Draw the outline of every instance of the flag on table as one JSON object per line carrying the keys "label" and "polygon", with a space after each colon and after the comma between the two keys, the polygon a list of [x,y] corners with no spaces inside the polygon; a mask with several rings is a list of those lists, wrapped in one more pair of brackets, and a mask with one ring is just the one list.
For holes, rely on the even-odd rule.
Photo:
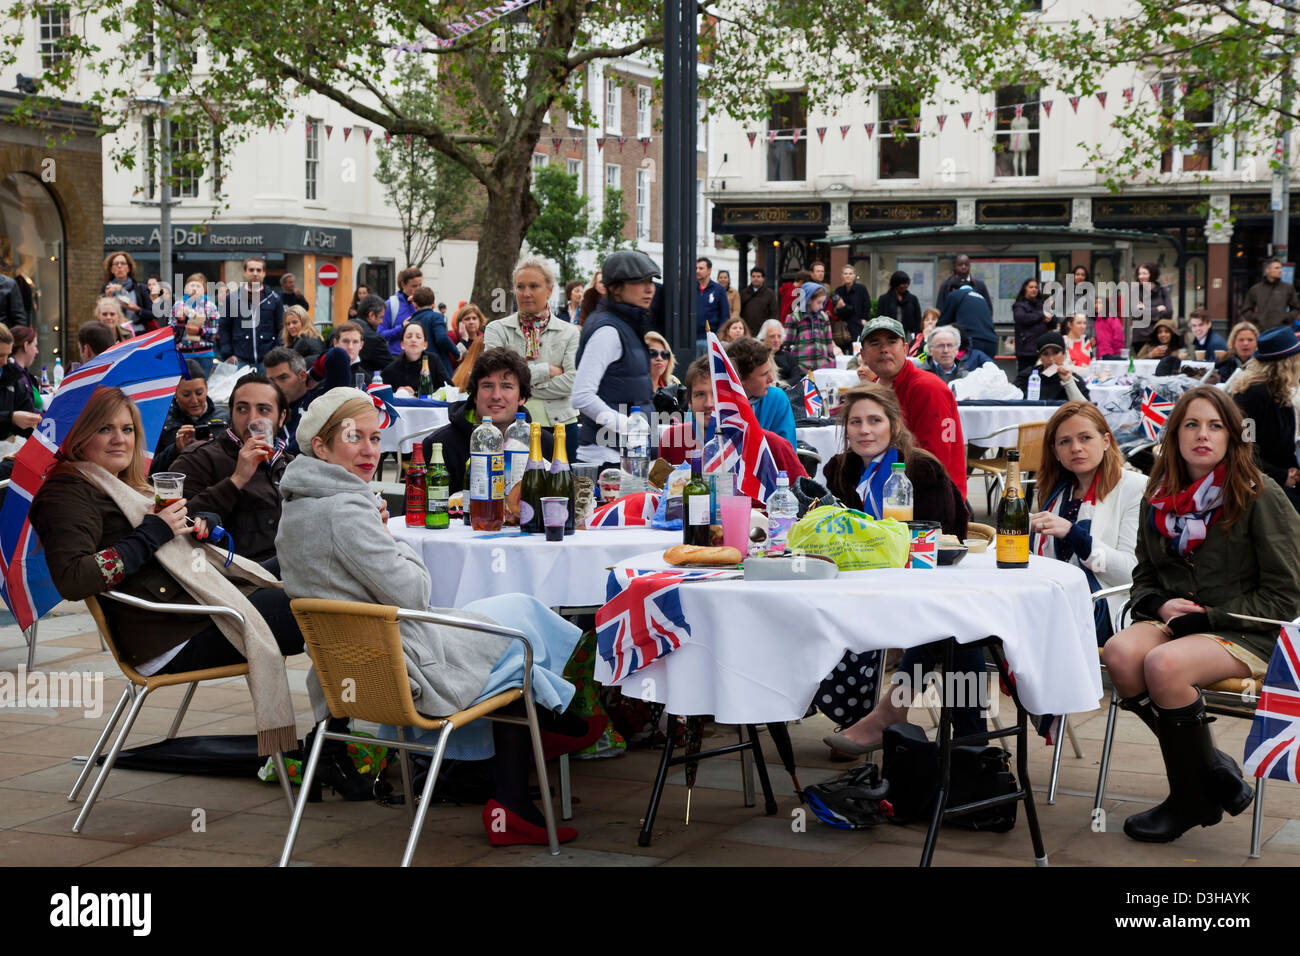
{"label": "flag on table", "polygon": [[611,570],[607,583],[607,602],[597,611],[595,619],[598,652],[612,669],[611,682],[617,682],[676,649],[692,634],[681,609],[679,587],[684,581],[733,576],[734,571],[646,571],[623,568]]}
{"label": "flag on table", "polygon": [[1300,784],[1300,627],[1283,627],[1272,655],[1245,748],[1245,770],[1257,777],[1289,780]]}
{"label": "flag on table", "polygon": [[1154,388],[1144,386],[1141,407],[1141,427],[1144,433],[1150,440],[1154,441],[1158,439],[1174,403],[1167,399],[1161,398]]}
{"label": "flag on table", "polygon": [[380,429],[387,428],[395,422],[401,419],[396,409],[390,402],[394,395],[392,387],[385,383],[372,383],[365,389],[375,406],[380,418]]}
{"label": "flag on table", "polygon": [[36,429],[15,457],[10,487],[0,514],[0,588],[20,627],[25,629],[62,600],[49,575],[43,549],[28,521],[31,502],[54,464],[60,446],[98,385],[119,388],[133,400],[140,412],[144,434],[139,436],[146,461],[152,461],[152,450],[162,430],[179,380],[188,372],[176,348],[173,331],[168,327],[116,344],[65,377]]}
{"label": "flag on table", "polygon": [[737,374],[715,334],[711,331],[706,335],[714,395],[715,415],[718,421],[717,434],[724,458],[729,460],[738,455],[740,465],[736,485],[738,493],[763,502],[776,490],[779,470]]}
{"label": "flag on table", "polygon": [[809,418],[821,418],[823,411],[823,402],[815,384],[810,377],[805,376],[802,380],[802,386],[805,412]]}
{"label": "flag on table", "polygon": [[594,510],[587,520],[587,529],[631,527],[649,527],[658,507],[659,495],[648,492],[640,492],[621,497]]}

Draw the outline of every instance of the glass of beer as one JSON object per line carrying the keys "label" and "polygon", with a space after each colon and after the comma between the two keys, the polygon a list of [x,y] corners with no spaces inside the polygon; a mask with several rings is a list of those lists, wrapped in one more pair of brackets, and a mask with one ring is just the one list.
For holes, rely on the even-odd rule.
{"label": "glass of beer", "polygon": [[[274,426],[270,420],[263,418],[254,418],[248,424],[249,439],[259,438],[269,446],[274,447]],[[269,460],[271,453],[269,449],[263,453],[263,460]]]}
{"label": "glass of beer", "polygon": [[150,479],[153,486],[155,501],[154,513],[157,513],[183,498],[183,489],[185,477],[184,473],[166,472],[151,474]]}

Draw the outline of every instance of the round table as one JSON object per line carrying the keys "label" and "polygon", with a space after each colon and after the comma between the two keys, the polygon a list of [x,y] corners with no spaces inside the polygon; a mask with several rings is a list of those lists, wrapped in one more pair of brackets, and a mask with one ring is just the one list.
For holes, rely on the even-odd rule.
{"label": "round table", "polygon": [[1016,442],[1015,425],[1034,422],[1046,422],[1056,410],[1056,406],[1039,403],[1012,403],[1002,404],[958,403],[959,416],[965,441],[978,447],[994,448],[1015,446]]}
{"label": "round table", "polygon": [[398,419],[380,432],[381,452],[396,453],[407,454],[411,452],[411,441],[406,437],[427,429],[441,427],[449,422],[449,403],[434,400],[403,398],[397,398],[390,401],[398,413]]}
{"label": "round table", "polygon": [[[993,553],[968,555],[959,566],[925,570],[891,569],[842,573],[836,580],[808,582],[723,580],[685,583],[676,590],[690,634],[676,650],[625,677],[618,685],[636,697],[662,703],[673,714],[709,714],[722,723],[748,724],[801,719],[821,682],[848,652],[917,646],[951,636],[960,644],[1000,637],[1023,704],[1033,714],[1081,713],[1096,709],[1102,690],[1089,587],[1082,570],[1064,562],[1032,556],[1027,570],[998,570]],[[666,570],[660,554],[650,553],[622,562],[620,566]],[[598,656],[595,677],[604,684],[612,676],[608,663]]]}
{"label": "round table", "polygon": [[407,527],[399,517],[388,522],[395,540],[408,542],[430,571],[432,581],[430,603],[434,607],[458,608],[478,599],[519,592],[531,594],[550,607],[598,606],[605,602],[607,569],[621,560],[654,549],[656,554],[682,542],[682,532],[641,528],[579,530],[561,542],[547,542],[542,535],[521,535],[517,529],[504,529],[500,532],[475,532],[459,521],[443,531]]}

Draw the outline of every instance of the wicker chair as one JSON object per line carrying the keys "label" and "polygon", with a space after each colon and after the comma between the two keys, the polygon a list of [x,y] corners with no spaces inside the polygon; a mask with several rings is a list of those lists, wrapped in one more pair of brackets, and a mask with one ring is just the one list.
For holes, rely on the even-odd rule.
{"label": "wicker chair", "polygon": [[[249,670],[247,663],[175,673],[161,673],[146,677],[122,660],[98,598],[88,597],[85,602],[98,628],[101,637],[129,682],[99,737],[68,797],[69,802],[75,802],[98,759],[110,735],[120,719],[128,701],[132,702],[126,721],[116,738],[84,804],[72,828],[78,834],[89,815],[149,693],[164,687],[189,685],[166,736],[167,740],[176,736],[199,682],[246,676]],[[228,607],[181,604],[160,604],[115,591],[110,591],[101,596],[156,613],[169,614],[202,614],[229,617],[242,625],[243,617],[236,611]],[[273,758],[290,811],[295,804],[282,753],[277,752]]]}
{"label": "wicker chair", "polygon": [[[381,744],[398,750],[412,826],[400,865],[410,866],[451,731],[480,718],[529,726],[551,853],[557,855],[559,850],[542,743],[531,689],[532,647],[522,633],[512,628],[447,615],[358,602],[301,598],[290,602],[332,715],[399,727],[403,739],[370,738],[327,730],[327,720],[320,721],[305,769],[299,795],[279,865],[288,866],[325,739]],[[431,719],[417,712],[410,690],[399,628],[401,620],[421,621],[501,636],[523,643],[525,659],[523,687],[503,692],[456,713]],[[408,750],[430,754],[432,759],[418,809],[414,807]],[[442,731],[436,744],[422,744],[407,738],[410,728]],[[527,718],[498,713],[503,707],[522,699]]]}

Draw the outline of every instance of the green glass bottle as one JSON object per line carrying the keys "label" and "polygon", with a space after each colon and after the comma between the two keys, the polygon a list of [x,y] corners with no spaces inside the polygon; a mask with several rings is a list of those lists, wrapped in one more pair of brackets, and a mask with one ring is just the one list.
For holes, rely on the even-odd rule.
{"label": "green glass bottle", "polygon": [[1030,534],[1029,529],[1029,507],[1022,490],[1019,467],[1019,452],[1012,448],[1007,453],[1006,487],[998,508],[996,518],[996,562],[998,568],[1028,568]]}
{"label": "green glass bottle", "polygon": [[425,527],[429,529],[448,529],[450,524],[449,509],[449,474],[444,462],[441,443],[431,445],[431,461],[427,473],[427,499]]}
{"label": "green glass bottle", "polygon": [[553,456],[547,483],[546,496],[563,497],[568,499],[568,513],[565,525],[564,535],[572,535],[575,530],[575,509],[576,501],[573,477],[567,457],[566,444],[566,433],[564,425],[557,425],[553,428],[554,442]]}
{"label": "green glass bottle", "polygon": [[419,390],[418,394],[420,398],[427,398],[431,397],[433,389],[432,384],[432,379],[429,367],[429,360],[426,355],[422,360],[421,372],[419,382]]}
{"label": "green glass bottle", "polygon": [[683,544],[708,547],[710,544],[711,518],[711,498],[709,486],[702,475],[702,450],[697,448],[688,451],[691,468],[691,480],[683,487]]}
{"label": "green glass bottle", "polygon": [[530,449],[528,463],[521,481],[519,502],[520,510],[519,523],[521,532],[533,534],[545,534],[545,525],[542,510],[542,498],[548,495],[549,475],[545,467],[541,451],[541,425],[534,423],[529,426],[530,430]]}

